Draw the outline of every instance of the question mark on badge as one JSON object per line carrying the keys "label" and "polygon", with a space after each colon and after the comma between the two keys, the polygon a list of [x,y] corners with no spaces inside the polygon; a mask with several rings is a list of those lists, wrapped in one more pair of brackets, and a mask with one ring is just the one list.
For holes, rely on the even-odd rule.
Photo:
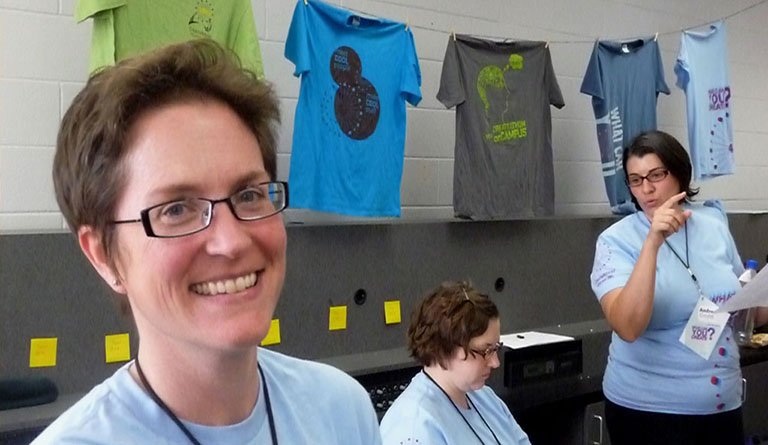
{"label": "question mark on badge", "polygon": [[708,327],[707,329],[707,333],[709,333],[709,340],[712,340],[712,336],[713,336],[716,330],[712,327]]}

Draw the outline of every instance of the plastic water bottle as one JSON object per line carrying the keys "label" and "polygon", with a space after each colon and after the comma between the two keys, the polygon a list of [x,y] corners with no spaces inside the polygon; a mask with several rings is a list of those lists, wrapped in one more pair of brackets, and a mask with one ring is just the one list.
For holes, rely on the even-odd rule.
{"label": "plastic water bottle", "polygon": [[[754,308],[748,308],[737,311],[733,320],[733,326],[736,343],[740,346],[750,346],[752,343],[752,336],[754,328],[754,319],[755,315]],[[758,262],[753,259],[749,259],[746,263],[746,271],[738,278],[744,287],[757,273]]]}

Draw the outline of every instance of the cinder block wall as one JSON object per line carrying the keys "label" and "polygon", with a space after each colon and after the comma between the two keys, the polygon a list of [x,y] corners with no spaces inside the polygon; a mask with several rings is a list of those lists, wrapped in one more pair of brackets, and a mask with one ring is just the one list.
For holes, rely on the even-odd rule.
{"label": "cinder block wall", "polygon": [[[556,186],[556,213],[560,215],[608,215],[589,97],[578,92],[594,39],[645,36],[659,32],[667,81],[673,93],[658,100],[659,126],[686,141],[684,94],[674,86],[673,68],[679,45],[679,30],[725,16],[757,2],[753,0],[720,1],[716,0],[490,0],[476,1],[454,0],[336,0],[337,5],[412,24],[423,76],[423,102],[416,108],[409,107],[404,169],[401,191],[404,220],[451,217],[454,134],[454,110],[447,110],[435,99],[445,47],[450,31],[498,37],[550,41],[554,67],[567,105],[562,110],[553,109],[553,131]],[[53,196],[50,171],[57,128],[62,114],[86,79],[91,23],[76,24],[72,17],[75,0],[0,0],[0,232],[22,231],[33,232],[62,229],[64,225]],[[768,209],[768,196],[760,186],[768,171],[768,157],[761,154],[768,143],[768,84],[762,80],[768,77],[768,3],[727,20],[733,97],[737,174],[702,184],[702,197],[723,199],[729,211]],[[286,179],[288,174],[294,113],[300,81],[292,76],[293,67],[283,56],[284,44],[295,1],[287,0],[251,0],[263,51],[266,77],[276,84],[282,101],[284,122],[279,150],[279,176]],[[337,221],[344,218],[292,210],[288,219]]]}

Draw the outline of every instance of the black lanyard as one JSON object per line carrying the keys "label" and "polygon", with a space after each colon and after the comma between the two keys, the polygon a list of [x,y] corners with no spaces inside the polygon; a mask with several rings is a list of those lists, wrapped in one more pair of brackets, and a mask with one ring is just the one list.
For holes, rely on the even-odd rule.
{"label": "black lanyard", "polygon": [[[422,370],[423,374],[433,383],[439,388],[450,402],[457,412],[461,417],[469,428],[477,438],[481,445],[484,445],[484,443],[479,435],[472,426],[466,418],[461,412],[461,411],[447,393],[429,374]],[[501,443],[489,425],[485,420],[470,398],[467,393],[466,397],[470,407],[475,410],[480,418],[493,436],[497,444],[501,445]]]}
{"label": "black lanyard", "polygon": [[700,286],[697,278],[693,272],[690,267],[689,254],[688,240],[687,229],[687,220],[684,225],[685,243],[685,250],[686,260],[684,261],[667,240],[665,237],[664,242],[685,268],[690,275],[697,290],[700,296],[704,295]]}
{"label": "black lanyard", "polygon": [[[146,378],[142,370],[137,356],[135,359],[136,370],[143,384],[153,400],[170,418],[188,438],[193,445],[201,445],[200,443],[181,421],[162,400],[156,393]],[[257,365],[260,376],[263,383],[264,391],[264,398],[266,406],[271,437],[272,445],[278,445],[274,422],[268,390],[267,383],[260,365]]]}

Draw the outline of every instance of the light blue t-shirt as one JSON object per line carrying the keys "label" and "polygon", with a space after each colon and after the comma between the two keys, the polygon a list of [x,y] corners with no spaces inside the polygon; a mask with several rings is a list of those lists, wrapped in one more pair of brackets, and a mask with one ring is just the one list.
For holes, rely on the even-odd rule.
{"label": "light blue t-shirt", "polygon": [[[343,444],[381,444],[377,419],[368,394],[352,377],[327,365],[297,359],[264,349],[259,349],[259,360],[267,383],[278,442],[282,444],[332,445]],[[73,444],[106,445],[137,444],[170,445],[188,444],[189,440],[170,418],[130,376],[127,365],[122,367],[112,376],[97,386],[56,420],[34,441],[34,445],[62,445]],[[243,421],[234,425],[215,427],[184,422],[185,426],[203,445],[272,444],[264,397],[259,397],[251,415]]]}
{"label": "light blue t-shirt", "polygon": [[[705,360],[681,343],[679,339],[698,301],[698,291],[690,275],[674,252],[689,263],[691,271],[696,275],[703,293],[718,305],[730,299],[740,287],[738,279],[744,268],[727,224],[727,218],[721,209],[707,206],[685,204],[693,212],[685,227],[666,239],[674,251],[665,243],[658,251],[652,316],[644,333],[634,342],[626,342],[613,332],[603,384],[605,397],[619,405],[637,410],[681,414],[701,415],[733,410],[741,405],[741,376],[738,347],[735,343],[731,326],[727,325],[710,358]],[[642,211],[622,219],[605,230],[598,238],[591,280],[592,289],[599,300],[611,290],[625,286],[636,262],[651,225]],[[686,252],[686,231],[688,239],[688,248]]]}
{"label": "light blue t-shirt", "polygon": [[423,372],[419,372],[413,378],[408,386],[387,411],[381,423],[381,432],[384,445],[418,444],[431,445],[464,445],[475,444],[479,442],[472,429],[478,434],[484,444],[496,444],[493,433],[502,445],[531,445],[528,437],[515,420],[504,402],[487,386],[467,394],[477,410],[458,408],[471,427],[464,421],[446,396]]}
{"label": "light blue t-shirt", "polygon": [[628,42],[596,41],[581,87],[581,92],[592,96],[592,104],[597,126],[597,136],[602,165],[603,178],[612,212],[616,214],[630,214],[636,210],[625,182],[625,174],[622,164],[623,151],[637,135],[644,131],[655,130],[657,126],[656,107],[658,93],[671,93],[665,81],[663,67],[658,43],[652,37]]}
{"label": "light blue t-shirt", "polygon": [[728,57],[725,24],[720,21],[711,25],[706,32],[686,31],[682,33],[680,50],[675,67],[677,78],[677,86],[684,90],[686,95],[688,136],[695,179],[715,177],[734,173],[734,161],[731,99],[732,97],[728,69]]}
{"label": "light blue t-shirt", "polygon": [[421,75],[411,30],[403,24],[384,19],[366,17],[316,0],[300,1],[296,5],[286,42],[285,56],[295,64],[294,75],[301,76],[301,86],[295,117],[289,181],[291,189],[291,207],[301,208],[359,216],[400,216],[400,189],[404,152],[406,117],[405,101],[417,106],[421,98]]}

